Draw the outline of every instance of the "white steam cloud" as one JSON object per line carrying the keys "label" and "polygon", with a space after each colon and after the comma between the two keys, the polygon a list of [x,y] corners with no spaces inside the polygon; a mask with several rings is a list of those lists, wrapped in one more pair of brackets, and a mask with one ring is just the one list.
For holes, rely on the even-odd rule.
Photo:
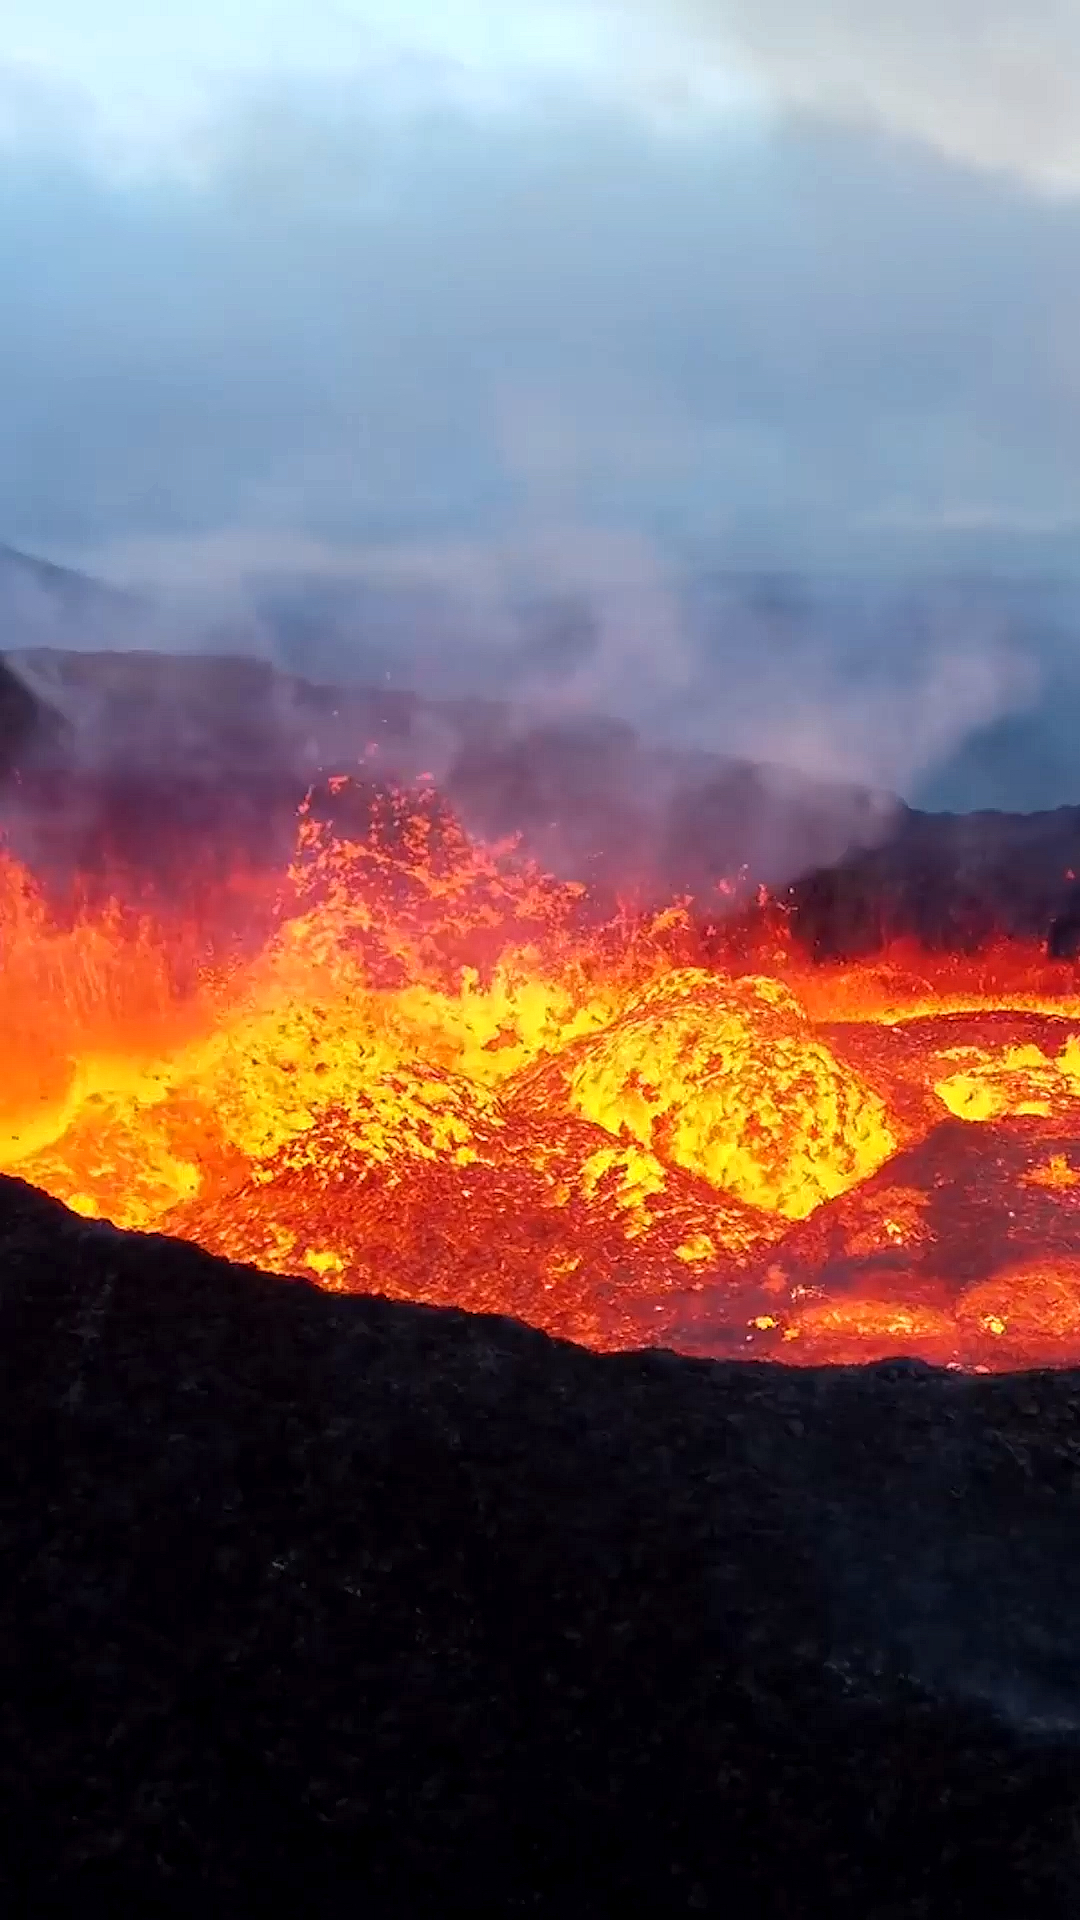
{"label": "white steam cloud", "polygon": [[[1040,691],[1038,667],[998,613],[960,594],[928,589],[910,605],[882,588],[854,603],[819,586],[790,608],[754,601],[752,577],[726,576],[704,602],[668,550],[638,532],[546,517],[502,537],[353,544],[232,530],[199,537],[122,543],[96,555],[103,574],[137,585],[153,615],[127,629],[126,643],[189,652],[207,644],[252,653],[313,678],[354,684],[372,676],[370,640],[375,608],[387,636],[388,679],[436,699],[478,692],[504,698],[523,728],[605,714],[625,721],[659,744],[756,761],[911,798],[922,777],[943,763],[972,733],[1032,703]],[[275,597],[283,590],[324,608],[317,652],[298,658],[283,648]]]}

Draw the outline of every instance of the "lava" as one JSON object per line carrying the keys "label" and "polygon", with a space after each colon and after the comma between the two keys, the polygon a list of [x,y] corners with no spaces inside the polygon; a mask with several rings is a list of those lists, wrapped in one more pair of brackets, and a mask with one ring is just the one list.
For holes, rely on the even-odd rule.
{"label": "lava", "polygon": [[546,875],[510,844],[476,844],[428,783],[406,793],[338,776],[307,795],[288,866],[170,890],[84,882],[65,894],[1,851],[0,1164],[89,1217],[189,1238],[218,1253],[333,1287],[508,1314],[603,1349],[659,1341],[688,1351],[822,1363],[915,1353],[948,1365],[995,1368],[1080,1361],[1080,1000],[1071,963],[1007,940],[962,956],[897,946],[862,963],[812,962],[791,936],[782,903],[764,899],[739,914],[724,895],[647,914]]}

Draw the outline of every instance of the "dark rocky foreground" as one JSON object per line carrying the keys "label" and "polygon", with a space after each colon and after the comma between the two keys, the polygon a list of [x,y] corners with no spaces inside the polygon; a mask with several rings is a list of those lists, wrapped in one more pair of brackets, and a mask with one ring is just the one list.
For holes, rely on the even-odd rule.
{"label": "dark rocky foreground", "polygon": [[698,1363],[659,1353],[600,1358],[507,1323],[328,1294],[227,1266],[179,1244],[87,1227],[28,1187],[0,1181],[1,1601],[0,1886],[10,1910],[146,1913],[284,1909],[330,1915],[721,1913],[752,1916],[1057,1916],[1080,1912],[1080,1380],[1074,1375],[968,1379],[907,1365],[828,1373]]}

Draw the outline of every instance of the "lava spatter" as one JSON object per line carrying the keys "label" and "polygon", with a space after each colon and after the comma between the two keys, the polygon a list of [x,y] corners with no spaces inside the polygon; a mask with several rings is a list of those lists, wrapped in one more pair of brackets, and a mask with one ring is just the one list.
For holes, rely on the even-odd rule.
{"label": "lava spatter", "polygon": [[795,1220],[878,1168],[895,1148],[882,1102],[816,1038],[796,997],[782,982],[755,977],[727,980],[685,968],[654,982],[631,999],[616,1019],[582,1048],[569,1076],[568,1094],[573,1107],[613,1132],[625,1131],[667,1160],[764,1209]]}

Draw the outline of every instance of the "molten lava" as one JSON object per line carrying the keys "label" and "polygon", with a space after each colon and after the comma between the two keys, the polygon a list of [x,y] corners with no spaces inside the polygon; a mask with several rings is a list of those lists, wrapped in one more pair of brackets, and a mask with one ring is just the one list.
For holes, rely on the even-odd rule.
{"label": "molten lava", "polygon": [[861,965],[813,964],[799,953],[774,902],[724,923],[685,902],[647,917],[539,873],[513,846],[476,846],[429,786],[405,795],[336,778],[307,797],[287,871],[210,880],[174,906],[153,891],[61,897],[1,853],[0,1163],[85,1215],[189,1238],[216,1252],[327,1286],[509,1314],[602,1348],[660,1341],[690,1350],[820,1363],[908,1352],[964,1367],[1080,1360],[1080,1001],[1071,965],[1010,944],[962,957],[896,950]]}

